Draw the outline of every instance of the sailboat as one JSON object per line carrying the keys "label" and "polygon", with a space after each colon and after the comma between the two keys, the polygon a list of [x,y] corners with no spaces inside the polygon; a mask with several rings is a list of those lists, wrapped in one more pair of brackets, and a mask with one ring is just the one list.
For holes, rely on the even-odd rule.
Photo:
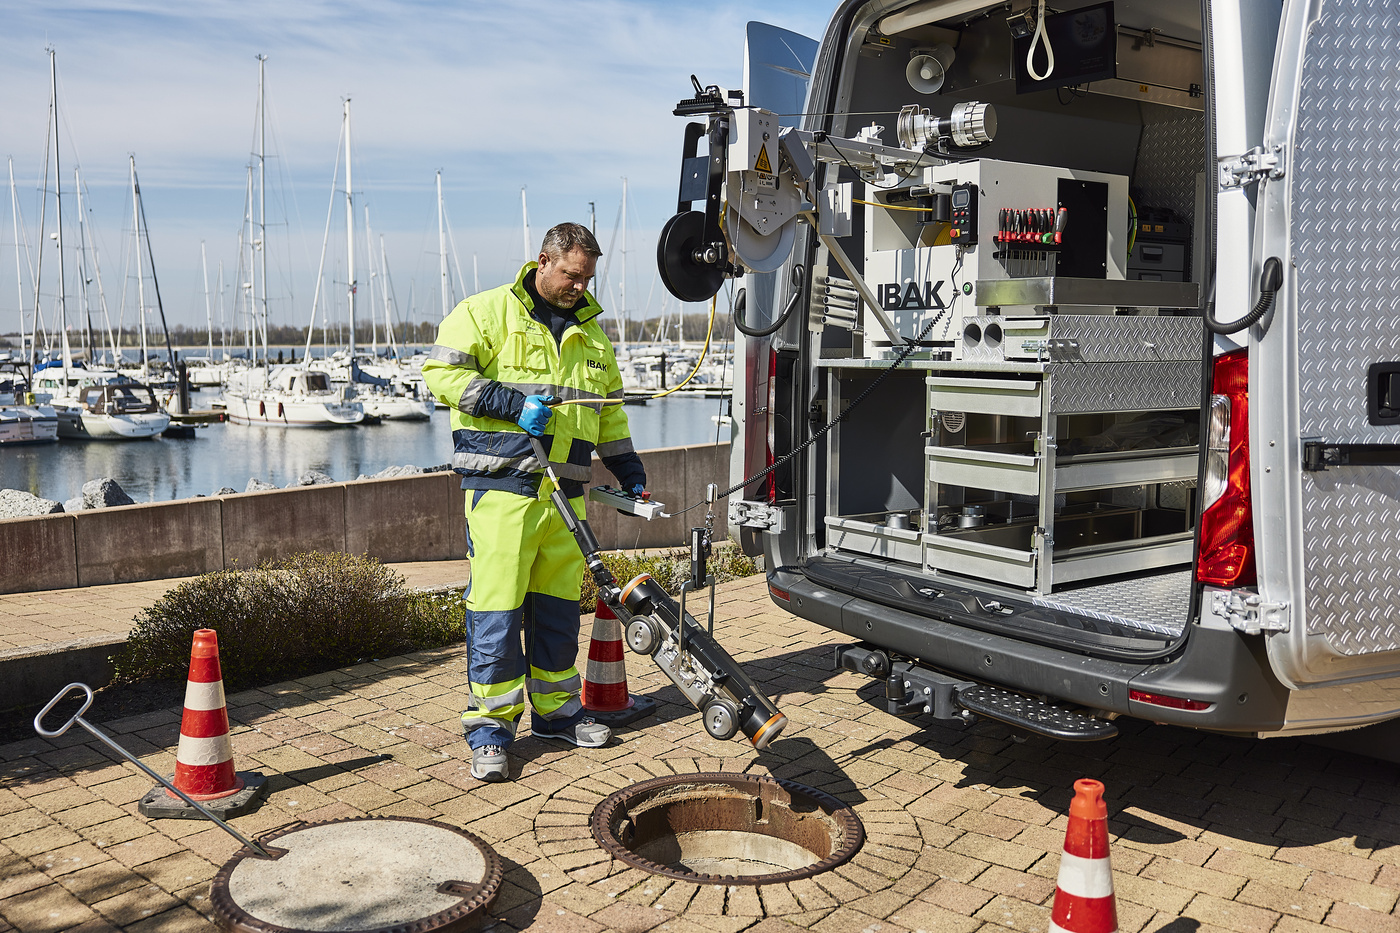
{"label": "sailboat", "polygon": [[[57,440],[57,415],[47,395],[39,396],[32,392],[29,379],[21,363],[7,357],[0,361],[0,446],[16,444],[51,442]],[[21,347],[28,346],[32,336],[24,333],[24,294],[22,274],[19,207],[14,181],[12,159],[9,167],[15,247],[16,276],[21,312]]]}
{"label": "sailboat", "polygon": [[56,411],[45,396],[41,398],[31,391],[28,379],[18,362],[3,359],[0,363],[0,447],[21,444],[52,442],[57,440],[58,421]]}
{"label": "sailboat", "polygon": [[250,263],[253,279],[252,298],[257,301],[257,284],[262,285],[261,308],[264,367],[245,370],[232,374],[226,383],[223,398],[228,420],[234,424],[291,427],[337,427],[358,424],[364,420],[363,407],[348,398],[345,390],[333,388],[328,373],[310,370],[305,364],[273,365],[269,364],[266,342],[267,294],[266,192],[265,185],[265,56],[260,54],[258,115],[259,235],[254,240],[261,252],[261,270],[256,263]]}
{"label": "sailboat", "polygon": [[[66,307],[61,172],[59,161],[56,67],[55,51],[50,49],[51,79],[51,116],[54,129],[53,146],[55,166],[56,238],[58,249],[58,324],[61,336],[61,356],[58,361],[32,367],[35,386],[51,395],[57,420],[57,434],[63,438],[130,440],[150,438],[164,431],[171,419],[159,406],[150,388],[113,370],[88,369],[74,366],[68,339]],[[39,291],[36,271],[36,324]],[[43,220],[41,213],[40,242],[44,242]],[[135,181],[133,157],[132,166],[134,191]]]}
{"label": "sailboat", "polygon": [[[376,352],[366,356],[358,354],[356,343],[356,309],[359,284],[356,275],[356,264],[351,153],[351,109],[348,97],[344,102],[342,135],[345,141],[346,183],[345,194],[347,258],[347,297],[349,313],[349,348],[323,360],[310,361],[309,344],[307,350],[308,370],[326,373],[334,383],[344,385],[348,397],[353,397],[368,416],[382,420],[428,420],[436,404],[426,392],[405,391],[398,385],[395,372],[389,371]],[[369,306],[372,320],[374,316],[374,296],[373,281],[376,276],[372,269]],[[386,335],[391,333],[386,290],[384,296]],[[325,241],[323,241],[322,272],[324,268]],[[366,234],[369,239],[368,217],[366,214]],[[320,278],[318,274],[317,295],[320,289]],[[327,238],[329,234],[329,215],[328,211]]]}

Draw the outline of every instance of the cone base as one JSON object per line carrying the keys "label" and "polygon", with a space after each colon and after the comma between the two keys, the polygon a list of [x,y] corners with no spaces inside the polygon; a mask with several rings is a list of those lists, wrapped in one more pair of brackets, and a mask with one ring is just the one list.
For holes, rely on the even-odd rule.
{"label": "cone base", "polygon": [[[236,776],[243,784],[243,788],[233,795],[200,802],[204,807],[222,818],[231,818],[252,811],[258,798],[266,790],[267,778],[259,772],[239,772]],[[171,793],[164,785],[156,785],[138,803],[138,812],[149,818],[207,819],[202,813]]]}
{"label": "cone base", "polygon": [[657,702],[649,697],[637,695],[629,695],[632,704],[624,709],[613,711],[597,711],[585,708],[585,714],[600,723],[612,727],[629,725],[655,713]]}

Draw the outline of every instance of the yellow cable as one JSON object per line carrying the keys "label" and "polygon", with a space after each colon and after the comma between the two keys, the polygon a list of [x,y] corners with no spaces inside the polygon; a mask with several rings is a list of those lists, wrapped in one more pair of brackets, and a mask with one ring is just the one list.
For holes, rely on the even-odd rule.
{"label": "yellow cable", "polygon": [[861,204],[883,208],[887,210],[910,211],[924,213],[928,213],[932,211],[933,207],[909,207],[886,204],[878,202],[854,198],[851,198],[853,203]]}
{"label": "yellow cable", "polygon": [[[713,325],[716,315],[717,295],[712,296],[707,327],[707,332],[700,356],[693,370],[683,382],[670,389],[648,397],[647,400],[656,400],[678,391],[691,381],[695,377],[707,356],[713,331]],[[559,401],[554,406],[573,404],[596,404],[603,405],[624,403],[625,399],[572,399]]]}

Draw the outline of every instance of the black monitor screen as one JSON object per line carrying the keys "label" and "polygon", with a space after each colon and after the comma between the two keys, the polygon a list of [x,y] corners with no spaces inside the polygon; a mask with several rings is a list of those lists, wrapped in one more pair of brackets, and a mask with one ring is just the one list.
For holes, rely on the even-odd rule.
{"label": "black monitor screen", "polygon": [[[1054,52],[1055,65],[1052,74],[1042,81],[1034,80],[1026,70],[1026,58],[1032,42],[1032,37],[1016,38],[1013,43],[1013,63],[1015,68],[1017,93],[1025,93],[1041,89],[1075,85],[1116,77],[1116,54],[1117,38],[1112,1],[1047,16],[1045,20],[1045,36]],[[1048,65],[1043,41],[1037,43],[1033,62],[1036,72],[1043,72]]]}

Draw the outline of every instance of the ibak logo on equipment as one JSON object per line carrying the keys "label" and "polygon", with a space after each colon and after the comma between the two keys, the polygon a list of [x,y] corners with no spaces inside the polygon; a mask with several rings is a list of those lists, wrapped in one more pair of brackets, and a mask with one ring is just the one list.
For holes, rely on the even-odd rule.
{"label": "ibak logo on equipment", "polygon": [[946,307],[939,293],[945,281],[940,280],[934,283],[924,281],[922,293],[917,283],[910,281],[902,285],[898,283],[882,283],[877,285],[876,289],[881,305],[885,310],[920,309],[942,309]]}

